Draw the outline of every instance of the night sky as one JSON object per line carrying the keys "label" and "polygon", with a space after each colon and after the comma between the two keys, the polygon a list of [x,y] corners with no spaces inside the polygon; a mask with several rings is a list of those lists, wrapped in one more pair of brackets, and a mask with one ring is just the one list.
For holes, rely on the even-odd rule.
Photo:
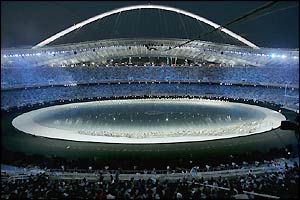
{"label": "night sky", "polygon": [[[207,2],[203,1],[199,2],[193,1],[128,1],[104,1],[100,2],[92,1],[89,2],[75,1],[56,2],[48,1],[41,2],[37,1],[20,2],[14,1],[1,1],[1,48],[33,46],[52,35],[86,19],[110,10],[130,5],[145,4],[149,3],[154,4],[165,5],[182,9],[197,14],[218,24],[223,24],[245,14],[250,11],[267,3],[266,1],[215,1]],[[261,47],[288,48],[299,48],[299,6],[288,9],[283,8],[298,5],[298,1],[292,1],[288,2],[282,2],[273,8],[280,10],[267,15],[234,25],[227,27],[229,29]]]}

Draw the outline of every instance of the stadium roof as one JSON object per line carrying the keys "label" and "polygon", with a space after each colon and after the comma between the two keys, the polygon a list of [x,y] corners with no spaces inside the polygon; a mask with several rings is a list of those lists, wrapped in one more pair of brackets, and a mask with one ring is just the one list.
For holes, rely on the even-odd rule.
{"label": "stadium roof", "polygon": [[[15,47],[35,45],[52,35],[73,25],[89,18],[117,8],[131,6],[135,4],[139,4],[144,2],[87,2],[80,1],[74,2],[7,2],[2,3],[1,21],[2,27],[2,47]],[[279,2],[274,6],[254,18],[242,23],[227,27],[232,31],[253,42],[261,47],[274,47],[278,48],[287,47],[298,47],[299,33],[299,14],[297,2]],[[206,18],[219,24],[223,24],[267,3],[265,2],[202,2],[177,2],[165,2],[161,1],[156,4],[172,7],[187,11]],[[115,15],[87,26],[83,27],[77,32],[78,38],[86,38],[88,34],[79,34],[89,27],[93,29],[97,26],[105,27],[104,22],[110,23],[111,27],[117,20],[118,13]],[[119,32],[125,29],[120,26],[116,32],[109,32],[110,37],[88,38],[81,41],[69,40],[66,42],[62,41],[53,44],[58,44],[100,40],[104,39],[125,38],[124,32]],[[131,24],[125,22],[137,18],[137,12],[130,11],[121,13],[118,23]],[[144,25],[148,24],[151,18],[157,23],[158,21],[153,18],[155,11],[147,13],[146,11],[151,9],[143,9],[149,17],[139,24],[142,29],[146,29]],[[184,15],[169,15],[176,19],[178,27],[183,30],[189,32],[192,28],[184,30],[181,20],[186,20]],[[164,17],[162,21],[167,22],[173,33],[179,31]],[[203,38],[202,40],[220,43],[225,42],[215,41],[211,38]],[[170,38],[170,35],[161,36],[158,38]],[[154,33],[158,30],[151,30],[146,32]],[[180,38],[189,39],[186,37],[175,37],[172,38]],[[145,39],[145,34],[140,36]],[[127,18],[122,16],[127,14]],[[92,32],[87,30],[85,33]],[[169,12],[160,12],[164,14]],[[183,36],[186,36],[182,30]],[[71,37],[76,34],[70,34]],[[95,35],[99,34],[95,31]],[[201,30],[197,29],[198,33]]]}

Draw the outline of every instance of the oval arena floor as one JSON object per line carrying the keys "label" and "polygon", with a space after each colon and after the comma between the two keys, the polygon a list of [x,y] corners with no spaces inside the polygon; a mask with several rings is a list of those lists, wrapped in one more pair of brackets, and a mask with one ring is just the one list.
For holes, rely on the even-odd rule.
{"label": "oval arena floor", "polygon": [[265,108],[257,106],[239,103],[235,103],[218,100],[194,99],[176,98],[178,99],[147,99],[113,100],[100,101],[77,103],[73,103],[48,107],[31,111],[23,114],[15,118],[12,122],[13,126],[19,130],[32,135],[50,138],[82,142],[93,142],[123,144],[152,144],[173,143],[205,141],[243,136],[265,132],[279,127],[282,120],[286,120],[284,116],[278,112]]}
{"label": "oval arena floor", "polygon": [[[150,159],[154,158],[163,160],[168,159],[176,159],[180,157],[195,155],[199,157],[208,157],[213,156],[243,153],[249,151],[267,151],[273,147],[282,148],[289,144],[297,144],[297,140],[293,131],[283,130],[276,128],[272,130],[266,130],[259,133],[235,137],[229,138],[222,138],[205,141],[189,141],[169,143],[152,144],[148,143],[139,144],[119,143],[87,142],[72,141],[65,139],[53,139],[45,137],[40,137],[25,133],[15,128],[12,124],[12,120],[26,111],[20,110],[14,112],[2,113],[2,130],[7,130],[2,133],[2,146],[8,150],[19,151],[28,154],[37,154],[49,156],[54,155],[69,158],[91,158],[100,157],[105,160],[116,159]],[[287,119],[294,120],[297,113],[288,110],[282,109],[282,113]],[[33,108],[30,110],[35,110],[38,108]]]}

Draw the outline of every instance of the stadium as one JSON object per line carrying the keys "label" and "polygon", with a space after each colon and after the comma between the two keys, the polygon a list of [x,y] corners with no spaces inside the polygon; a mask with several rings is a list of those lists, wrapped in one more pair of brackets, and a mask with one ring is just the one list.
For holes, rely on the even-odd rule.
{"label": "stadium", "polygon": [[[141,4],[122,7],[104,12],[75,24],[30,47],[1,48],[1,77],[2,151],[3,163],[1,171],[5,185],[1,197],[19,197],[66,198],[78,195],[89,198],[110,195],[103,198],[193,198],[198,195],[202,198],[237,198],[241,194],[251,197],[278,198],[298,198],[298,177],[294,177],[294,173],[298,173],[299,156],[298,152],[299,134],[299,49],[261,47],[225,27],[194,13],[182,9],[164,5]],[[87,184],[88,190],[95,191],[78,194],[67,189],[45,196],[39,193],[25,191],[17,193],[9,190],[17,185],[32,181],[32,173],[44,184],[49,180],[68,181],[98,182],[98,186]],[[278,177],[285,176],[286,187],[281,187],[282,177],[274,184],[270,181],[263,187],[235,183],[233,176],[250,182],[261,175],[270,176],[275,173]],[[122,185],[124,180],[136,185],[141,179],[145,181],[152,192]],[[159,185],[159,181],[172,181],[171,185]],[[181,185],[193,185],[193,192]],[[170,192],[162,192],[161,187],[170,188]],[[223,178],[234,182],[225,184]]]}

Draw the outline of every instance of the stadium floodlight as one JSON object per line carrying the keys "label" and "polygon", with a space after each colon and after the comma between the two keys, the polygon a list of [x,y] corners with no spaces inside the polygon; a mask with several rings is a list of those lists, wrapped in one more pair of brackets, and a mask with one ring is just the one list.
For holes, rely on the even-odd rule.
{"label": "stadium floodlight", "polygon": [[271,54],[272,59],[273,58],[277,57],[277,55],[275,54]]}
{"label": "stadium floodlight", "polygon": [[281,58],[286,58],[286,55],[282,55]]}

